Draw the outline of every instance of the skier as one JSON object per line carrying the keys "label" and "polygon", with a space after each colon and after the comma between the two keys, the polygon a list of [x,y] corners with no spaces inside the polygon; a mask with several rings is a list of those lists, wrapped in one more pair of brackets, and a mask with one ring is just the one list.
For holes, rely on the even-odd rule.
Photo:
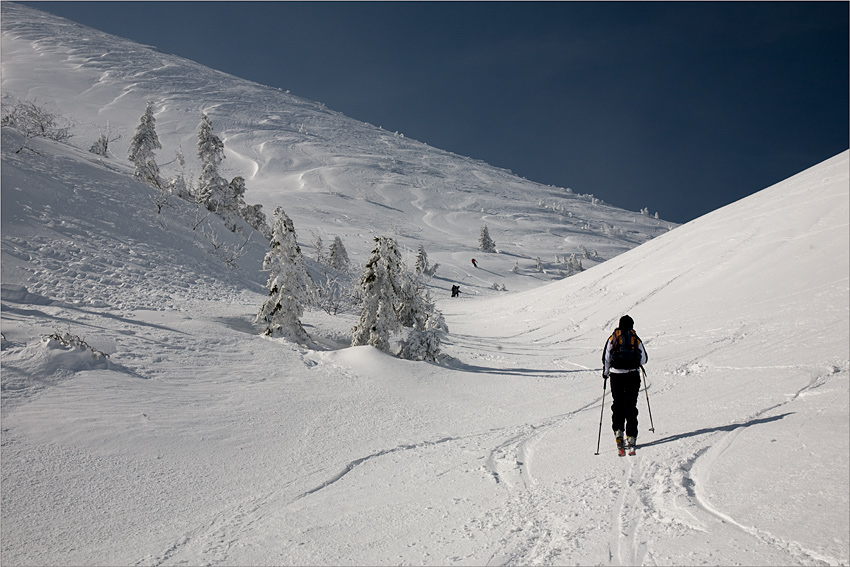
{"label": "skier", "polygon": [[478,267],[476,259],[473,258],[472,260],[472,264],[477,268]]}
{"label": "skier", "polygon": [[618,327],[608,339],[603,352],[603,379],[611,378],[612,406],[612,426],[620,456],[625,455],[624,429],[630,454],[635,454],[636,440],[638,433],[638,414],[637,403],[641,382],[639,370],[647,361],[648,357],[642,342],[634,331],[634,320],[626,314],[619,321]]}
{"label": "skier", "polygon": [[460,292],[459,285],[453,285],[451,289],[451,297],[458,297]]}

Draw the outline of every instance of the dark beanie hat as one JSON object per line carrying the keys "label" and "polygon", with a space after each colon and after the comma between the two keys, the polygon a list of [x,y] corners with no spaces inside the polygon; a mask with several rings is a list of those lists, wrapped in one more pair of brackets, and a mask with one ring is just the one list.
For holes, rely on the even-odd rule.
{"label": "dark beanie hat", "polygon": [[632,330],[634,326],[634,321],[629,315],[625,315],[620,318],[619,323],[619,329],[624,330],[622,331],[628,330]]}

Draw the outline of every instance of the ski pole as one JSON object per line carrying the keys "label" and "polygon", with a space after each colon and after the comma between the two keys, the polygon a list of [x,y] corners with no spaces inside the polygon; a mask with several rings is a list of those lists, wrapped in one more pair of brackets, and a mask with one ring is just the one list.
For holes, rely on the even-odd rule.
{"label": "ski pole", "polygon": [[653,432],[655,431],[651,413],[651,409],[649,401],[648,390],[646,382],[647,379],[645,369],[641,364],[641,369],[643,373],[644,381],[644,387],[647,403],[648,410],[650,421],[651,426],[650,431]]}
{"label": "ski pole", "polygon": [[600,416],[599,431],[598,437],[597,448],[595,455],[599,456],[599,450],[601,442],[601,432],[604,415],[604,405],[605,395],[607,387],[607,376],[604,376],[603,386],[602,407]]}

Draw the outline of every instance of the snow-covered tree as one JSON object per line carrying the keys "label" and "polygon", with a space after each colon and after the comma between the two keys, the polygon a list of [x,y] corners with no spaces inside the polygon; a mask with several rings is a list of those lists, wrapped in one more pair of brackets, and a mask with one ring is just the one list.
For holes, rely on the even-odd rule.
{"label": "snow-covered tree", "polygon": [[266,216],[262,209],[262,205],[258,204],[253,205],[246,205],[240,209],[239,214],[246,223],[261,233],[266,239],[270,239],[272,236],[272,230],[268,225]]}
{"label": "snow-covered tree", "polygon": [[581,260],[576,254],[571,254],[567,262],[567,276],[571,276],[584,270]]}
{"label": "snow-covered tree", "polygon": [[497,252],[494,241],[491,238],[487,227],[485,223],[481,228],[479,240],[479,249],[484,252],[491,253]]}
{"label": "snow-covered tree", "polygon": [[269,296],[256,317],[256,322],[266,324],[265,334],[271,336],[281,336],[302,344],[309,342],[309,338],[300,321],[304,304],[308,302],[309,284],[310,280],[303,263],[303,258],[297,240],[293,223],[281,207],[277,207],[274,214],[275,218],[270,250],[265,256],[263,268],[270,272],[268,282]]}
{"label": "snow-covered tree", "polygon": [[415,266],[415,274],[420,275],[433,276],[436,272],[440,264],[429,265],[427,254],[422,244],[420,244],[418,250]]}
{"label": "snow-covered tree", "polygon": [[107,157],[108,153],[108,149],[109,141],[108,133],[101,133],[101,134],[97,141],[91,146],[89,150],[90,152],[103,157]]}
{"label": "snow-covered tree", "polygon": [[234,208],[235,200],[232,196],[228,182],[219,173],[219,166],[224,158],[224,144],[213,132],[213,124],[207,115],[203,113],[199,129],[198,142],[198,153],[201,163],[201,172],[198,185],[198,201],[215,213],[230,208]]}
{"label": "snow-covered tree", "polygon": [[360,321],[353,329],[352,346],[371,345],[385,352],[390,352],[390,335],[400,330],[402,325],[397,310],[404,298],[402,260],[396,243],[391,237],[375,237],[376,245],[361,277],[362,304]]}
{"label": "snow-covered tree", "polygon": [[402,341],[399,356],[415,360],[435,360],[440,347],[439,332],[447,330],[443,316],[436,308],[428,293],[424,292],[417,279],[406,271],[395,241],[388,237],[376,238],[376,246],[361,279],[362,305],[360,321],[353,330],[352,346],[371,345],[390,353],[390,337],[405,327],[412,329],[406,339]]}
{"label": "snow-covered tree", "polygon": [[415,264],[415,271],[417,275],[421,275],[427,271],[429,266],[428,263],[427,254],[422,243],[419,246]]}
{"label": "snow-covered tree", "polygon": [[314,246],[315,251],[316,255],[316,261],[320,263],[324,263],[325,259],[325,250],[323,241],[320,233],[315,233]]}
{"label": "snow-covered tree", "polygon": [[346,250],[340,237],[336,236],[329,248],[328,260],[328,264],[330,267],[340,271],[347,271],[350,265],[350,261]]}
{"label": "snow-covered tree", "polygon": [[440,351],[441,340],[440,334],[449,330],[441,312],[437,310],[429,291],[424,291],[414,279],[408,278],[409,283],[405,291],[407,308],[400,314],[403,324],[411,329],[406,339],[402,341],[399,356],[404,359],[415,360],[436,361]]}
{"label": "snow-covered tree", "polygon": [[232,179],[228,186],[229,190],[228,195],[229,202],[227,204],[227,208],[234,210],[237,210],[245,205],[244,198],[246,190],[246,186],[244,178],[240,176],[237,176]]}
{"label": "snow-covered tree", "polygon": [[164,184],[160,176],[159,168],[156,163],[154,151],[162,148],[155,129],[154,103],[149,101],[137,127],[134,136],[131,141],[129,151],[129,160],[135,165],[134,177],[155,187],[163,188]]}
{"label": "snow-covered tree", "polygon": [[220,138],[213,133],[213,126],[209,117],[203,113],[198,136],[198,155],[201,161],[201,170],[196,197],[198,202],[222,218],[229,229],[234,232],[241,230],[237,220],[241,219],[270,239],[271,233],[260,205],[246,205],[244,198],[246,191],[245,179],[240,176],[234,177],[229,183],[219,174],[219,167],[224,157],[224,145]]}

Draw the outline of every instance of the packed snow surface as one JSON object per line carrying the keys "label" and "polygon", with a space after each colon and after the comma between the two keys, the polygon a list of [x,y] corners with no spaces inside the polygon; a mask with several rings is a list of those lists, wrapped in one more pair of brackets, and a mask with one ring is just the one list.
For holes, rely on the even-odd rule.
{"label": "packed snow surface", "polygon": [[[283,128],[254,131],[273,106],[297,123],[322,115],[318,105],[11,4],[3,3],[3,92],[53,105],[78,128],[105,123],[128,134],[108,159],[87,152],[95,137],[78,134],[65,144],[2,131],[2,561],[4,565],[392,565],[604,564],[609,565],[847,565],[850,561],[850,267],[849,152],[680,227],[537,184],[324,111],[329,130],[311,141]],[[175,118],[158,122],[164,147],[180,138],[189,156],[199,105],[229,105],[218,123],[230,160],[251,166],[247,199],[286,208],[311,255],[309,232],[342,237],[355,263],[368,257],[374,235],[391,234],[412,251],[421,243],[440,267],[428,283],[448,323],[441,364],[400,360],[370,347],[348,347],[358,312],[308,311],[303,320],[317,348],[265,337],[253,320],[266,296],[262,259],[268,244],[256,233],[235,234],[179,198],[157,214],[150,188],[135,181],[125,155],[130,136],[147,100],[168,100]],[[637,456],[617,458],[601,374],[601,349],[621,314],[630,313],[649,353]],[[554,256],[580,252],[579,245],[600,252],[583,273],[563,278]],[[500,251],[494,255],[475,251],[478,229],[486,222]],[[151,56],[164,63],[155,79],[149,78]],[[461,285],[461,297],[449,298],[451,284]],[[537,255],[550,265],[534,270]]]}

